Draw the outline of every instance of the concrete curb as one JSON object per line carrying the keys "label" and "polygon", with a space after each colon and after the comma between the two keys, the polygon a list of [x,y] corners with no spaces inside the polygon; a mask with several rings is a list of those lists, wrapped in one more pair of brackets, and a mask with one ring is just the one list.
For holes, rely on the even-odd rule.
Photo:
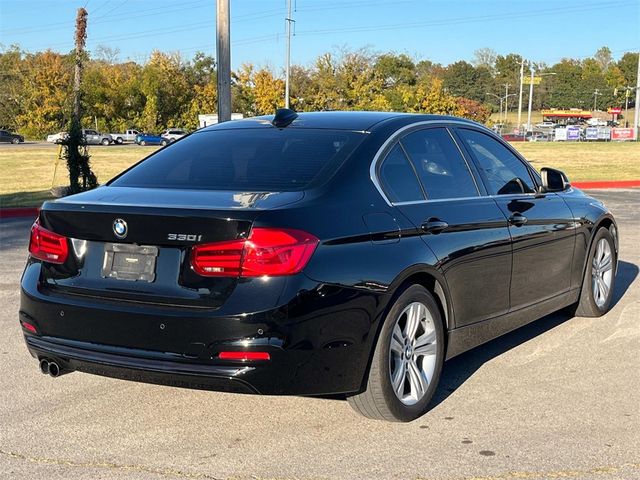
{"label": "concrete curb", "polygon": [[598,189],[603,188],[607,189],[612,188],[627,188],[640,187],[640,180],[623,180],[619,181],[598,181],[576,182],[571,182],[571,184],[577,188],[584,189]]}

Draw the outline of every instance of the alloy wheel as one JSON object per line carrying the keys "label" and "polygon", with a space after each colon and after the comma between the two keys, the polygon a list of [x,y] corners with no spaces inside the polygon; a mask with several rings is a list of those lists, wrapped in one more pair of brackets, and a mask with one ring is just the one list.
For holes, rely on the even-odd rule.
{"label": "alloy wheel", "polygon": [[598,308],[602,308],[606,304],[611,287],[613,275],[613,260],[611,248],[609,243],[605,238],[601,238],[597,244],[592,264],[592,286],[593,298]]}
{"label": "alloy wheel", "polygon": [[394,326],[390,344],[389,369],[392,388],[398,399],[405,405],[413,405],[419,402],[425,395],[435,373],[437,354],[437,347],[436,332],[433,319],[427,307],[419,302],[413,302],[403,309]]}

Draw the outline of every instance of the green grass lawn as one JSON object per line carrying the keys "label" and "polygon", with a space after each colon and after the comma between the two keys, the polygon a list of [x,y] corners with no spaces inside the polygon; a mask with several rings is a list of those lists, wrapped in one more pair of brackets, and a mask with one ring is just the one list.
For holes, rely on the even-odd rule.
{"label": "green grass lawn", "polygon": [[546,166],[556,168],[564,171],[571,181],[623,180],[640,180],[640,142],[597,142],[592,143],[582,142],[515,142],[511,144],[538,170]]}
{"label": "green grass lawn", "polygon": [[[60,160],[56,170],[56,161],[58,154],[58,148],[50,146],[40,146],[19,145],[0,148],[0,207],[31,206],[38,206],[44,201],[52,198],[50,191],[53,186],[68,185],[68,172],[64,160]],[[126,145],[124,146],[97,146],[89,148],[92,167],[97,176],[100,183],[104,183],[123,170],[160,147],[143,147],[136,145]]]}
{"label": "green grass lawn", "polygon": [[[548,166],[564,170],[572,181],[615,180],[640,180],[640,142],[618,143],[578,143],[560,142],[554,143],[516,142],[512,144],[538,169],[544,166]],[[68,181],[66,164],[61,160],[54,179],[54,172],[58,149],[50,146],[17,145],[0,148],[0,207],[39,206],[44,201],[52,198],[50,191],[52,186],[66,185]],[[104,147],[98,146],[90,148],[92,166],[98,177],[99,182],[104,183],[115,175],[152,152],[159,147],[142,147],[134,145]]]}

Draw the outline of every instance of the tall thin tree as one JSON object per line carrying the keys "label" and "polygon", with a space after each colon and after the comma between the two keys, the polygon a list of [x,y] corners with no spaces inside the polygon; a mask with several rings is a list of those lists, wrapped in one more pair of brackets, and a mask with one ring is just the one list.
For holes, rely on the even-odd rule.
{"label": "tall thin tree", "polygon": [[75,36],[75,71],[73,93],[73,105],[72,116],[69,131],[69,135],[65,142],[65,153],[63,154],[66,158],[70,181],[69,192],[71,194],[97,187],[97,178],[91,170],[86,142],[83,136],[81,127],[82,107],[81,89],[83,68],[86,57],[85,49],[87,33],[87,11],[83,8],[79,8],[77,12]]}

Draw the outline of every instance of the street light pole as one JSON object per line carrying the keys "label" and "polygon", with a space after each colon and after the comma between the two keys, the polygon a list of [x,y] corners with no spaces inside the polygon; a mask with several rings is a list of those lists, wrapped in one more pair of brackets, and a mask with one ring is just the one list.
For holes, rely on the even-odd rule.
{"label": "street light pole", "polygon": [[[535,69],[533,65],[531,65],[530,68],[531,73],[530,78],[530,86],[528,104],[528,112],[527,129],[527,133],[533,131],[531,122],[532,108],[533,89],[534,81],[534,73]],[[556,75],[556,72],[549,72],[547,73],[543,73],[539,74],[539,77],[545,76]]]}
{"label": "street light pole", "polygon": [[522,111],[523,91],[524,69],[524,58],[521,60],[520,75],[519,96],[517,124],[519,132],[521,128],[521,115]]}
{"label": "street light pole", "polygon": [[531,124],[532,106],[533,91],[534,79],[534,68],[532,64],[530,67],[530,85],[528,103],[527,129],[527,132],[531,132],[532,130]]}
{"label": "street light pole", "polygon": [[634,131],[634,137],[638,142],[638,128],[640,125],[640,50],[638,56],[638,63],[637,78],[636,87],[635,106],[634,125],[633,123]]}
{"label": "street light pole", "polygon": [[509,82],[504,84],[505,88],[505,107],[504,122],[502,123],[506,123],[507,121],[508,98],[510,96],[508,92],[510,86]]}

